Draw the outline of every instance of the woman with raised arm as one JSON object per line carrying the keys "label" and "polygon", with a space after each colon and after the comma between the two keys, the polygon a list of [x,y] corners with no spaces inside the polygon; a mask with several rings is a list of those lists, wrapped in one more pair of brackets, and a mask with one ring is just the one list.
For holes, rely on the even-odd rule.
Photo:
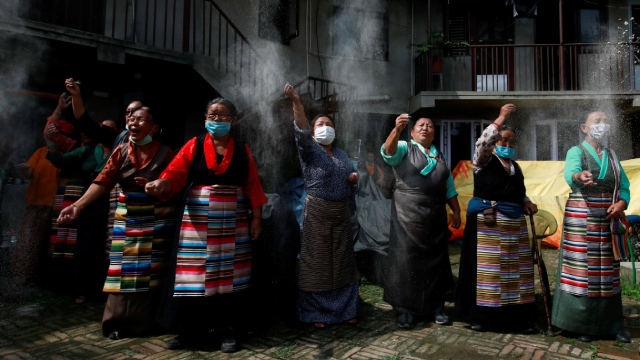
{"label": "woman with raised arm", "polygon": [[299,285],[300,289],[297,308],[298,318],[301,322],[314,323],[316,327],[323,328],[327,325],[347,321],[355,324],[358,310],[359,284],[359,276],[356,266],[350,218],[349,199],[352,191],[351,186],[357,184],[358,176],[347,154],[342,150],[332,145],[335,137],[335,125],[333,119],[327,115],[316,115],[309,125],[299,97],[294,88],[287,83],[283,92],[293,101],[294,120],[294,133],[302,169],[307,196],[305,201],[301,226],[301,239]]}
{"label": "woman with raised arm", "polygon": [[[117,147],[101,172],[83,196],[77,201],[63,210],[58,219],[59,224],[66,224],[77,218],[81,212],[113,188],[118,183],[121,187],[116,214],[110,256],[110,265],[103,291],[109,293],[103,317],[102,326],[103,335],[115,340],[125,337],[143,336],[156,327],[156,316],[161,294],[160,289],[164,284],[174,230],[174,207],[170,204],[161,202],[156,198],[143,192],[146,183],[157,179],[173,158],[173,151],[153,137],[159,133],[161,124],[158,115],[146,106],[137,110],[128,121],[130,136],[129,141]],[[95,241],[104,241],[104,235],[95,239]]]}
{"label": "woman with raised arm", "polygon": [[566,156],[564,176],[572,191],[566,203],[563,227],[563,236],[559,255],[558,274],[552,312],[552,324],[560,328],[578,334],[579,341],[590,342],[595,337],[615,337],[618,342],[630,343],[630,336],[623,330],[624,324],[620,277],[620,262],[614,254],[628,250],[617,248],[612,236],[622,234],[627,230],[619,222],[630,202],[630,182],[613,149],[609,147],[609,126],[606,114],[599,110],[586,114],[580,129],[585,135],[585,139],[580,145],[570,148]]}
{"label": "woman with raised arm", "polygon": [[469,317],[473,330],[482,331],[488,326],[527,333],[533,333],[536,313],[534,286],[533,259],[524,214],[535,214],[538,207],[527,198],[523,174],[519,164],[510,158],[515,154],[516,133],[503,123],[515,109],[515,105],[507,104],[502,107],[498,118],[486,128],[477,141],[473,159],[474,177],[474,196],[468,205],[467,220],[464,235],[455,308],[459,315]]}
{"label": "woman with raised arm", "polygon": [[414,315],[433,317],[437,324],[448,324],[449,320],[444,311],[446,293],[452,289],[453,281],[448,252],[449,233],[446,204],[453,210],[452,227],[457,229],[460,225],[460,209],[451,171],[445,159],[432,144],[435,132],[433,122],[427,118],[420,118],[411,126],[411,142],[399,141],[400,135],[411,119],[408,114],[402,114],[396,120],[396,125],[381,148],[381,153],[385,162],[392,166],[396,179],[396,189],[393,194],[387,275],[384,288],[384,300],[394,307],[398,318],[398,325],[403,328],[411,328],[414,323]]}
{"label": "woman with raised arm", "polygon": [[[88,298],[96,298],[100,295],[106,276],[107,269],[104,257],[105,244],[95,240],[106,234],[107,230],[109,207],[109,194],[104,194],[85,209],[78,217],[78,227],[75,245],[73,279],[73,291],[78,304],[82,303]],[[60,168],[64,172],[77,172],[82,180],[83,193],[103,169],[111,153],[111,149],[96,143],[81,133],[80,137],[83,146],[64,154],[59,151],[57,142],[55,140],[55,126],[51,125],[45,132],[45,137],[49,145],[46,157],[55,167]],[[106,120],[101,123],[106,126],[117,126],[112,120]]]}
{"label": "woman with raised arm", "polygon": [[178,214],[179,226],[174,244],[167,286],[164,291],[158,321],[163,327],[178,331],[179,336],[167,342],[167,348],[174,350],[205,341],[210,330],[215,329],[222,333],[221,350],[225,352],[233,352],[237,350],[236,333],[243,324],[247,309],[252,307],[248,290],[251,286],[252,264],[252,240],[256,240],[261,232],[261,206],[268,201],[262,189],[255,163],[248,146],[231,136],[230,130],[237,119],[237,111],[233,103],[226,99],[218,98],[209,102],[206,109],[204,125],[208,133],[192,139],[184,145],[174,160],[161,175],[159,180],[147,184],[146,192],[164,200],[184,192],[182,206]]}

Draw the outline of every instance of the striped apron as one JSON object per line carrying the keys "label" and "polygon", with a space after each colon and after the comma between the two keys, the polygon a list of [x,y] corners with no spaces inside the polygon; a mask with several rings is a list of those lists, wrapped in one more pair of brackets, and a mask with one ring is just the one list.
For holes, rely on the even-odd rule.
{"label": "striped apron", "polygon": [[239,186],[207,185],[196,185],[191,188],[187,196],[180,233],[177,257],[174,297],[199,296],[209,296],[247,290],[250,286],[252,263],[252,248],[249,235],[249,226],[247,209],[243,187]]}
{"label": "striped apron", "polygon": [[524,216],[518,219],[510,218],[496,210],[496,224],[492,226],[486,225],[482,211],[477,214],[477,269],[476,306],[494,307],[535,303],[533,261],[528,234],[527,224]]}
{"label": "striped apron", "polygon": [[53,258],[73,258],[76,251],[76,247],[78,220],[76,219],[67,225],[60,226],[57,221],[58,217],[63,209],[76,202],[83,195],[84,187],[81,179],[64,179],[58,188],[53,205],[52,218],[52,231],[50,237],[50,252]]}
{"label": "striped apron", "polygon": [[577,296],[600,297],[609,297],[621,293],[619,267],[619,262],[614,260],[613,254],[610,221],[605,219],[607,210],[612,203],[613,198],[612,194],[584,194],[575,189],[569,196],[565,211],[563,230],[563,254],[560,287],[561,291]]}
{"label": "striped apron", "polygon": [[128,193],[120,192],[114,221],[113,236],[110,254],[110,264],[103,292],[120,293],[143,292],[153,290],[161,286],[164,281],[169,259],[174,228],[174,206],[159,202],[156,198],[144,193]]}
{"label": "striped apron", "polygon": [[113,233],[115,218],[119,196],[121,189],[120,185],[116,184],[114,188],[111,190],[109,200],[109,215],[107,231],[106,238],[106,246],[105,251],[106,259],[110,259],[110,254],[111,246],[113,238]]}

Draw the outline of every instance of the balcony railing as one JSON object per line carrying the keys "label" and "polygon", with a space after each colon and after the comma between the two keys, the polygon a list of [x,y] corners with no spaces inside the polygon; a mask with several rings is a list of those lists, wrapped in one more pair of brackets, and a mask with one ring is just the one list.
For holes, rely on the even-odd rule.
{"label": "balcony railing", "polygon": [[244,84],[250,85],[257,91],[262,90],[268,76],[260,70],[260,56],[245,36],[224,11],[212,0],[29,0],[19,3],[18,16],[25,19],[74,29],[157,48],[207,56],[214,60],[216,69],[232,76],[234,83],[240,86]]}
{"label": "balcony railing", "polygon": [[463,51],[454,51],[444,48],[433,48],[428,52],[420,54],[415,60],[415,93],[422,91],[556,91],[579,90],[602,91],[623,91],[640,90],[640,43],[627,43],[601,44],[562,44],[500,45],[473,45]]}

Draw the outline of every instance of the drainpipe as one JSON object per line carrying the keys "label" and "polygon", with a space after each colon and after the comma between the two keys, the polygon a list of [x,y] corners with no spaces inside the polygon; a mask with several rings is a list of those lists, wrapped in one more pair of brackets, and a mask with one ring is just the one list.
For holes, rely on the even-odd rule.
{"label": "drainpipe", "polygon": [[310,47],[309,43],[310,35],[309,30],[310,32],[310,0],[307,0],[306,3],[306,57],[306,73],[307,79],[310,75],[309,62],[309,57]]}
{"label": "drainpipe", "polygon": [[414,25],[414,1],[412,0],[411,3],[411,23],[410,52],[409,56],[410,60],[410,94],[411,96],[415,95],[414,90],[415,92],[415,77],[414,60],[413,56],[414,52]]}
{"label": "drainpipe", "polygon": [[564,49],[563,26],[563,0],[559,0],[559,40],[560,44],[559,49],[559,81],[560,91],[565,91],[565,77],[564,54]]}

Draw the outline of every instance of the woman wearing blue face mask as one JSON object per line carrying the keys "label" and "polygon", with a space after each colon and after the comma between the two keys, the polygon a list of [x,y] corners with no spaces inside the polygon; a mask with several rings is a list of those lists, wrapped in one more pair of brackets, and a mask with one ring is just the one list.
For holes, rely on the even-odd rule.
{"label": "woman wearing blue face mask", "polygon": [[614,151],[608,145],[609,126],[606,114],[598,111],[589,113],[581,127],[586,139],[581,144],[570,149],[566,156],[564,176],[572,190],[566,203],[561,246],[552,314],[552,324],[564,330],[579,334],[578,339],[589,343],[593,337],[617,337],[617,341],[630,343],[630,338],[623,330],[624,324],[620,280],[620,260],[613,248],[612,233],[618,235],[621,229],[624,234],[625,228],[620,228],[618,219],[623,217],[630,200],[629,181]]}
{"label": "woman wearing blue face mask", "polygon": [[468,317],[474,330],[481,331],[487,326],[533,334],[536,309],[534,287],[533,259],[528,236],[527,224],[523,214],[537,213],[537,206],[527,199],[522,170],[516,162],[510,159],[515,153],[516,136],[513,130],[503,124],[511,113],[516,110],[514,105],[509,104],[502,107],[499,118],[486,128],[476,143],[473,161],[474,173],[474,196],[468,205],[466,226],[464,234],[455,310],[458,315]]}
{"label": "woman wearing blue face mask", "polygon": [[309,124],[299,97],[294,88],[287,83],[283,92],[293,101],[294,121],[294,134],[301,164],[307,195],[304,206],[302,224],[299,281],[299,293],[297,309],[299,322],[313,323],[317,328],[323,328],[328,324],[346,322],[355,323],[358,309],[359,275],[356,266],[351,229],[349,203],[351,192],[351,185],[357,183],[358,176],[347,154],[342,150],[332,145],[335,137],[335,131],[333,119],[325,115],[318,115]]}
{"label": "woman wearing blue face mask", "polygon": [[[103,291],[109,293],[103,317],[102,326],[103,335],[115,340],[125,337],[133,337],[146,335],[156,327],[156,315],[169,263],[169,258],[174,231],[174,207],[170,204],[159,201],[156,197],[145,193],[144,186],[150,181],[156,180],[174,157],[173,151],[153,138],[160,130],[159,119],[153,115],[149,107],[141,107],[127,121],[130,134],[129,140],[115,149],[103,169],[86,192],[80,199],[60,213],[58,222],[63,225],[70,222],[92,203],[111,190],[117,183],[121,186],[115,219],[110,255],[110,264]],[[104,238],[96,238],[95,241],[104,241]]]}
{"label": "woman wearing blue face mask", "polygon": [[204,124],[207,133],[187,142],[158,180],[148,184],[145,190],[163,200],[183,192],[182,208],[178,212],[178,224],[169,273],[158,317],[159,322],[162,326],[178,332],[179,336],[167,342],[167,347],[173,350],[207,340],[207,335],[214,328],[222,333],[221,350],[225,352],[233,352],[237,350],[236,333],[246,322],[247,309],[251,307],[250,291],[252,275],[252,241],[257,239],[261,232],[261,207],[267,200],[262,188],[255,163],[248,146],[231,136],[230,129],[236,121],[237,112],[234,104],[225,99],[217,98],[208,103]]}

